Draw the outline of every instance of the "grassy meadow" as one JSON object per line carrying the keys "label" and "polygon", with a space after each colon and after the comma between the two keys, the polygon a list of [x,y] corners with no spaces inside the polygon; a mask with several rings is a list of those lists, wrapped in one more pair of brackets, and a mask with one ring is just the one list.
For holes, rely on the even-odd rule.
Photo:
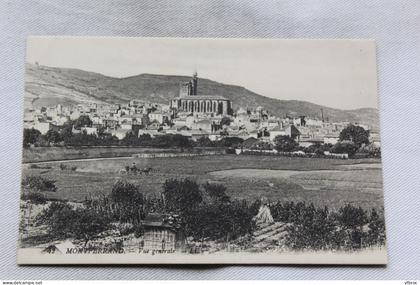
{"label": "grassy meadow", "polygon": [[[309,158],[241,155],[218,155],[210,156],[159,158],[119,158],[79,161],[51,162],[31,164],[23,164],[23,176],[32,175],[40,175],[56,181],[57,192],[47,194],[52,198],[74,201],[80,201],[89,195],[97,195],[110,192],[115,181],[119,179],[125,179],[138,185],[144,194],[151,194],[160,195],[164,181],[171,178],[192,178],[202,183],[207,181],[222,183],[228,188],[228,194],[233,197],[250,200],[266,197],[271,201],[303,201],[320,206],[327,206],[335,208],[347,203],[352,203],[367,209],[374,207],[381,208],[383,204],[382,177],[380,160],[371,159],[343,160]],[[146,168],[151,167],[154,171],[147,175],[121,174],[120,170],[134,163],[139,168]]]}
{"label": "grassy meadow", "polygon": [[[158,149],[150,147],[120,146],[108,146],[100,147],[102,146],[88,147],[75,147],[65,146],[61,147],[43,147],[23,148],[23,163],[41,162],[52,161],[70,160],[81,159],[102,158],[125,157],[129,157],[135,154],[144,153],[178,153],[182,150],[175,148]],[[199,151],[206,148],[197,149]]]}

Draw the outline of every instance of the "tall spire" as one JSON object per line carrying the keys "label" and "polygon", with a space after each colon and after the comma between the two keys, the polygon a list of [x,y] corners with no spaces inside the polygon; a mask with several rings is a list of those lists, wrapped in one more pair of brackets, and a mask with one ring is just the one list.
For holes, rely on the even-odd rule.
{"label": "tall spire", "polygon": [[192,95],[197,95],[198,85],[198,74],[196,68],[195,69],[195,70],[193,74],[192,83]]}

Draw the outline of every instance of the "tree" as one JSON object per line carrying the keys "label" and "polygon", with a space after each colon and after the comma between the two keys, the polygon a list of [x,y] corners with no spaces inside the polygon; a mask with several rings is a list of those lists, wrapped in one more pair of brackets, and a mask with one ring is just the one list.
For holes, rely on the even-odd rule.
{"label": "tree", "polygon": [[174,146],[182,148],[188,148],[192,146],[192,143],[188,137],[178,134],[174,134],[176,135],[171,136],[172,142],[172,146]]}
{"label": "tree", "polygon": [[76,129],[80,129],[82,127],[91,127],[92,125],[92,120],[88,117],[90,116],[85,115],[81,115],[78,119],[75,120],[73,124]]}
{"label": "tree", "polygon": [[133,146],[141,144],[138,138],[134,133],[135,132],[129,131],[131,132],[127,132],[124,138],[123,137],[122,142],[124,145]]}
{"label": "tree", "polygon": [[331,152],[334,153],[346,153],[350,156],[348,157],[353,157],[356,152],[357,152],[358,148],[354,143],[350,142],[338,142],[331,148]]}
{"label": "tree", "polygon": [[249,207],[246,201],[235,200],[230,202],[222,203],[203,203],[185,218],[185,230],[187,235],[193,237],[195,241],[200,241],[205,238],[216,240],[222,238],[228,241],[250,233],[254,227],[252,207]]}
{"label": "tree", "polygon": [[45,137],[49,143],[54,143],[52,144],[58,143],[62,141],[64,141],[63,140],[59,132],[51,129],[50,130],[49,129],[45,135]]}
{"label": "tree", "polygon": [[53,238],[66,238],[72,236],[72,230],[70,226],[71,221],[75,218],[73,208],[70,204],[62,202],[52,202],[50,206],[42,211],[36,218],[36,223],[39,225],[46,225],[50,234]]}
{"label": "tree", "polygon": [[273,149],[273,145],[271,143],[263,141],[256,141],[250,148],[250,149],[265,150],[271,150]]}
{"label": "tree", "polygon": [[21,199],[31,202],[33,204],[45,204],[46,200],[44,192],[55,192],[57,189],[54,181],[38,176],[29,176],[22,180],[22,186]]}
{"label": "tree", "polygon": [[139,140],[140,144],[145,145],[149,144],[150,142],[151,140],[152,142],[152,138],[150,134],[143,134],[139,136]]}
{"label": "tree", "polygon": [[60,135],[66,145],[69,142],[73,134],[73,123],[71,122],[66,122],[60,132]]}
{"label": "tree", "polygon": [[91,240],[98,236],[98,234],[102,233],[110,228],[110,223],[107,217],[91,209],[77,208],[74,212],[74,219],[70,220],[71,222],[70,227],[72,231],[75,238],[84,241],[84,245],[86,248],[87,243]]}
{"label": "tree", "polygon": [[349,236],[351,243],[351,248],[361,248],[363,244],[363,238],[364,234],[363,231],[363,227],[368,221],[367,215],[365,211],[360,207],[355,207],[349,204],[339,209],[337,219],[342,227],[346,230]]}
{"label": "tree", "polygon": [[166,206],[167,210],[182,214],[187,213],[197,207],[202,200],[202,196],[199,189],[199,185],[194,181],[187,178],[182,180],[172,179],[166,180],[163,186],[163,193],[165,198]]}
{"label": "tree", "polygon": [[325,148],[323,144],[317,142],[317,143],[311,145],[304,149],[305,153],[314,153],[318,155],[323,155],[325,150]]}
{"label": "tree", "polygon": [[49,180],[51,179],[44,178],[40,176],[29,176],[22,180],[22,186],[24,191],[41,192],[55,192],[57,189],[55,185],[55,181]]}
{"label": "tree", "polygon": [[338,219],[340,223],[343,227],[351,229],[351,228],[360,227],[367,223],[367,217],[366,213],[361,207],[357,207],[353,206],[350,204],[346,204],[345,206],[340,208],[338,213],[339,213]]}
{"label": "tree", "polygon": [[118,145],[120,141],[119,140],[117,136],[107,133],[102,133],[97,139],[97,140],[99,144],[107,146],[112,145]]}
{"label": "tree", "polygon": [[226,147],[237,147],[242,144],[244,140],[242,138],[236,137],[224,137],[217,143],[220,145]]}
{"label": "tree", "polygon": [[288,136],[281,135],[274,137],[274,143],[277,150],[281,152],[289,152],[293,151],[297,149],[299,145],[294,139]]}
{"label": "tree", "polygon": [[212,141],[207,137],[201,137],[196,141],[196,145],[200,147],[210,147],[214,146],[214,142]]}
{"label": "tree", "polygon": [[371,214],[369,220],[369,228],[368,233],[367,244],[371,246],[377,245],[381,245],[385,244],[385,225],[384,221],[383,216],[380,216],[376,210],[372,208]]}
{"label": "tree", "polygon": [[111,193],[109,197],[112,203],[112,209],[111,214],[112,218],[117,220],[120,222],[131,223],[134,225],[138,225],[145,214],[143,210],[144,200],[143,194],[142,194],[137,186],[131,183],[124,181],[117,181],[113,186]]}
{"label": "tree", "polygon": [[22,186],[21,196],[21,200],[27,201],[28,213],[27,219],[31,222],[32,218],[32,211],[33,205],[42,204],[46,204],[47,200],[45,196],[45,192],[55,192],[57,189],[53,181],[39,176],[29,176],[22,180],[21,184]]}
{"label": "tree", "polygon": [[222,184],[217,184],[213,183],[211,184],[207,182],[207,183],[203,185],[205,192],[209,197],[213,203],[226,203],[230,201],[230,197],[226,194],[226,187]]}
{"label": "tree", "polygon": [[380,158],[381,156],[381,148],[372,144],[368,144],[370,145],[366,145],[359,148],[358,152],[363,153],[368,153],[370,157]]}
{"label": "tree", "polygon": [[38,224],[47,225],[49,235],[54,239],[73,238],[83,240],[85,247],[88,242],[104,231],[110,228],[109,220],[106,216],[99,213],[92,209],[80,208],[81,207],[75,209],[67,203],[59,202],[53,202],[48,208],[43,210],[36,218]]}
{"label": "tree", "polygon": [[66,142],[66,145],[73,146],[94,146],[99,144],[100,142],[100,140],[93,134],[89,134],[81,133],[83,134],[78,133],[80,134],[75,134],[68,138]]}
{"label": "tree", "polygon": [[364,129],[363,127],[357,126],[350,124],[340,132],[339,139],[341,141],[351,141],[356,145],[359,147],[363,145],[364,144],[369,144],[369,131]]}
{"label": "tree", "polygon": [[23,136],[23,146],[26,147],[32,144],[36,144],[41,136],[41,135],[40,131],[32,128],[33,129],[24,129]]}
{"label": "tree", "polygon": [[136,185],[133,184],[125,181],[124,181],[119,180],[114,183],[110,196],[111,200],[116,203],[121,203],[126,204],[137,203],[142,204],[143,202],[143,196]]}
{"label": "tree", "polygon": [[[290,203],[286,209],[291,210],[291,212],[288,216],[289,222],[293,222],[293,225],[287,228],[288,233],[285,242],[288,246],[294,249],[326,250],[331,248],[331,235],[335,227],[335,226],[329,212],[328,208],[315,208],[314,204],[306,205],[304,203],[300,202],[295,205]],[[281,210],[283,213],[284,209]]]}

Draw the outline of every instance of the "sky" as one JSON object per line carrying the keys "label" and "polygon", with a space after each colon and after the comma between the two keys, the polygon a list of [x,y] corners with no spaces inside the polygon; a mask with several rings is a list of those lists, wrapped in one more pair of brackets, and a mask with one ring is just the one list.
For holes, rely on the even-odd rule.
{"label": "sky", "polygon": [[267,39],[219,39],[163,38],[95,37],[30,37],[27,41],[26,61],[32,63],[37,62],[41,65],[57,67],[75,68],[95,72],[114,77],[126,77],[144,73],[188,76],[197,71],[199,77],[227,84],[239,85],[264,96],[285,100],[300,100],[341,109],[352,109],[368,107],[377,108],[377,87],[375,42],[366,40],[289,40]]}

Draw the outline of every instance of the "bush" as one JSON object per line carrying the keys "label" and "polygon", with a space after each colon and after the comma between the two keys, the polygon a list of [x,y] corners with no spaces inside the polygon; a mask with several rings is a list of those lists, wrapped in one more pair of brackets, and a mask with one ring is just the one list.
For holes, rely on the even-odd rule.
{"label": "bush", "polygon": [[353,143],[349,142],[338,142],[331,148],[331,152],[334,153],[346,153],[350,156],[348,157],[353,157],[357,151],[358,150],[358,146]]}
{"label": "bush", "polygon": [[236,137],[223,137],[219,142],[218,140],[217,145],[223,147],[236,147],[240,146],[243,142],[244,141],[242,138]]}
{"label": "bush", "polygon": [[163,193],[165,198],[167,210],[181,214],[183,213],[187,213],[192,210],[195,209],[202,200],[202,196],[199,189],[199,185],[194,181],[189,179],[180,180],[174,179],[169,179],[171,180],[166,180],[163,186]]}
{"label": "bush", "polygon": [[230,201],[230,197],[226,194],[226,187],[222,184],[211,184],[207,182],[207,183],[203,185],[205,192],[210,198],[210,200],[214,203],[226,203]]}
{"label": "bush", "polygon": [[384,245],[386,240],[385,233],[385,224],[384,222],[383,215],[380,216],[376,210],[372,208],[371,214],[369,220],[369,230],[368,230],[366,243],[370,246],[379,245]]}
{"label": "bush", "polygon": [[342,207],[339,209],[337,219],[342,226],[346,229],[350,229],[359,228],[363,227],[367,222],[368,221],[366,212],[360,207],[355,207],[349,204],[345,205],[347,206]]}
{"label": "bush", "polygon": [[276,150],[282,152],[291,152],[297,150],[299,145],[294,139],[288,136],[284,136],[280,135],[274,138],[274,142]]}
{"label": "bush", "polygon": [[24,191],[39,192],[55,192],[57,189],[55,185],[55,181],[39,176],[28,176],[22,180],[22,186]]}
{"label": "bush", "polygon": [[372,144],[367,145],[363,146],[358,149],[358,153],[362,153],[366,154],[370,157],[376,158],[380,158],[381,156],[381,148],[376,146]]}
{"label": "bush", "polygon": [[314,153],[319,156],[320,156],[324,155],[324,151],[330,151],[330,147],[328,145],[319,143],[316,143],[307,147],[303,150],[306,153]]}
{"label": "bush", "polygon": [[93,123],[91,119],[90,119],[88,115],[82,115],[77,119],[73,122],[73,124],[75,129],[81,129],[83,127],[91,127]]}
{"label": "bush", "polygon": [[[111,193],[109,196],[110,201],[101,201],[102,206],[101,209],[106,209],[108,214],[112,220],[117,221],[123,223],[131,223],[135,225],[140,224],[141,219],[145,217],[145,214],[143,210],[144,200],[143,195],[137,186],[128,182],[124,181],[117,181],[113,186]],[[109,206],[108,208],[105,206]]]}
{"label": "bush", "polygon": [[21,200],[28,201],[29,201],[33,204],[44,204],[48,201],[47,200],[42,193],[36,192],[22,192],[21,195]]}
{"label": "bush", "polygon": [[73,231],[71,223],[74,218],[74,211],[72,206],[66,203],[60,202],[53,202],[48,208],[43,210],[36,218],[36,223],[39,225],[46,225],[50,234],[52,238],[56,239],[67,238],[73,235]]}
{"label": "bush", "polygon": [[349,204],[342,207],[336,212],[332,212],[327,208],[316,208],[313,204],[307,205],[303,202],[295,203],[283,203],[278,202],[270,206],[271,212],[274,220],[290,224],[287,228],[288,232],[284,243],[289,247],[296,250],[309,249],[314,250],[354,250],[370,246],[382,246],[385,242],[385,232],[383,218],[373,209],[369,218],[366,211],[359,207],[355,207]]}
{"label": "bush", "polygon": [[33,129],[24,129],[23,134],[23,145],[24,147],[28,147],[29,145],[33,145],[37,143],[41,136],[41,135],[40,131],[36,130],[32,128]]}
{"label": "bush", "polygon": [[60,134],[60,133],[54,130],[50,129],[50,131],[49,129],[45,135],[45,139],[50,143],[55,144],[59,143],[63,141],[63,139]]}
{"label": "bush", "polygon": [[215,146],[215,143],[212,141],[207,137],[200,137],[196,142],[196,146],[203,147],[211,147]]}
{"label": "bush", "polygon": [[87,242],[91,240],[101,233],[109,229],[110,227],[110,223],[107,217],[98,213],[92,209],[80,208],[81,207],[74,209],[70,204],[59,202],[54,202],[36,217],[37,224],[47,225],[48,232],[52,239],[75,238],[84,241],[86,246]]}
{"label": "bush", "polygon": [[251,233],[254,228],[253,218],[254,214],[251,207],[245,201],[235,200],[234,202],[202,204],[189,215],[185,219],[185,232],[195,240],[199,241],[203,239],[207,239],[214,240],[223,239],[227,241],[233,240],[247,234]]}
{"label": "bush", "polygon": [[112,188],[112,190],[110,196],[111,200],[116,203],[129,204],[133,203],[137,203],[142,204],[143,202],[143,196],[140,192],[137,186],[131,183],[124,181],[118,180],[120,181],[115,182]]}

